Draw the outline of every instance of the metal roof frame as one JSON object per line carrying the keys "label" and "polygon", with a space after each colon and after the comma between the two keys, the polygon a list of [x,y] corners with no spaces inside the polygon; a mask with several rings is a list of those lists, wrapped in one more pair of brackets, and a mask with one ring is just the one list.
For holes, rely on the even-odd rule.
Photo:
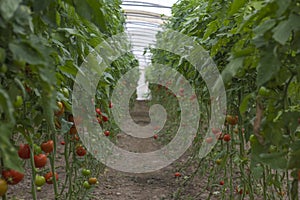
{"label": "metal roof frame", "polygon": [[168,6],[164,6],[164,5],[152,3],[140,1],[131,1],[123,0],[123,1],[122,5],[129,6],[127,5],[132,6],[138,6],[149,7],[162,8],[166,8],[170,9],[173,7]]}

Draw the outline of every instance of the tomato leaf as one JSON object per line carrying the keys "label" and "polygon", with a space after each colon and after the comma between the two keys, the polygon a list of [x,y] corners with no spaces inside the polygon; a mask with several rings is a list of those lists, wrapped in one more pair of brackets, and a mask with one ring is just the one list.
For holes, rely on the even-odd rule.
{"label": "tomato leaf", "polygon": [[236,13],[245,5],[247,1],[245,0],[234,0],[230,7],[228,15],[230,16],[235,14]]}
{"label": "tomato leaf", "polygon": [[230,61],[227,65],[225,69],[223,70],[222,75],[223,81],[226,83],[232,79],[232,77],[234,77],[239,69],[243,67],[243,65],[244,57],[237,57],[239,58],[235,58]]}
{"label": "tomato leaf", "polygon": [[280,63],[277,57],[277,56],[269,52],[273,52],[273,49],[266,49],[266,53],[263,53],[259,64],[257,67],[257,81],[256,81],[258,86],[262,86],[263,84],[267,82],[279,71],[280,67]]}
{"label": "tomato leaf", "polygon": [[278,42],[283,45],[286,43],[290,36],[292,31],[295,30],[299,30],[300,28],[299,22],[300,20],[300,16],[299,16],[295,14],[291,14],[288,19],[279,23],[273,30],[274,34],[273,33],[273,38]]}
{"label": "tomato leaf", "polygon": [[8,21],[14,14],[17,9],[18,9],[19,5],[22,1],[23,0],[1,0],[0,3],[0,8],[1,14],[4,19],[4,20]]}
{"label": "tomato leaf", "polygon": [[263,153],[259,155],[261,161],[268,165],[273,169],[286,169],[287,167],[287,162],[286,153],[284,152],[280,152],[278,153]]}

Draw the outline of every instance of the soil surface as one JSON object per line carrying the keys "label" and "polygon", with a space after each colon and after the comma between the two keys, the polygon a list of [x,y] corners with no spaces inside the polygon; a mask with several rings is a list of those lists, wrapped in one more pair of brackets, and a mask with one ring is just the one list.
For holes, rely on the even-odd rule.
{"label": "soil surface", "polygon": [[[95,191],[95,197],[98,195],[97,199],[114,200],[163,200],[175,199],[176,193],[181,186],[182,180],[184,177],[190,175],[182,172],[182,177],[176,178],[174,175],[179,169],[182,164],[185,163],[188,158],[188,153],[184,155],[174,163],[160,170],[151,173],[135,174],[122,172],[111,169],[107,169],[107,173],[99,178],[100,183]],[[151,152],[160,149],[163,145],[157,140],[153,138],[142,139],[131,136],[121,132],[117,137],[117,146],[132,152]],[[137,102],[130,115],[136,123],[142,126],[148,124],[150,121],[148,114],[149,109],[145,102]],[[189,188],[186,189],[190,195],[198,193],[199,187],[203,187],[204,184],[199,183],[190,184]],[[178,197],[181,199],[186,199],[187,195],[183,195],[186,197]],[[200,196],[199,199],[203,199]]]}

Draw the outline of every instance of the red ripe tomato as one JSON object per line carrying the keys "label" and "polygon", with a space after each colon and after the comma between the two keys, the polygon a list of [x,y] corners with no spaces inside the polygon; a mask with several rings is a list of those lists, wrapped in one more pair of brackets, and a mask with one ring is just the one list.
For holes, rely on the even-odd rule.
{"label": "red ripe tomato", "polygon": [[207,139],[206,137],[206,142],[209,144],[213,142],[213,138],[212,137],[208,137]]}
{"label": "red ripe tomato", "polygon": [[224,180],[220,181],[219,185],[220,183],[220,185],[224,185],[224,181],[222,181]]}
{"label": "red ripe tomato", "polygon": [[51,153],[53,151],[54,147],[54,145],[53,140],[50,140],[41,144],[41,149],[46,153]]}
{"label": "red ripe tomato", "polygon": [[30,157],[30,148],[28,144],[20,144],[18,152],[19,157],[22,159],[29,159]]}
{"label": "red ripe tomato", "polygon": [[196,94],[193,94],[190,98],[191,101],[195,99],[196,99],[197,95],[196,97]]}
{"label": "red ripe tomato", "polygon": [[224,141],[229,142],[231,140],[231,136],[229,134],[225,134],[223,138]]}
{"label": "red ripe tomato", "polygon": [[231,115],[227,115],[226,118],[226,122],[231,125],[236,125],[238,122],[238,116],[235,116],[235,117]]}
{"label": "red ripe tomato", "polygon": [[17,184],[24,178],[24,174],[15,170],[9,169],[11,170],[3,170],[2,173],[2,177],[6,180],[8,184],[13,185]]}
{"label": "red ripe tomato", "polygon": [[156,134],[152,136],[154,137],[152,138],[157,139],[158,137],[158,135]]}
{"label": "red ripe tomato", "polygon": [[75,135],[74,138],[74,140],[79,141],[80,139],[78,135]]}
{"label": "red ripe tomato", "polygon": [[71,122],[75,123],[74,122],[74,117],[71,113],[68,117],[68,121]]}
{"label": "red ripe tomato", "polygon": [[103,121],[106,122],[109,120],[108,117],[103,115],[102,118]]}
{"label": "red ripe tomato", "polygon": [[78,156],[82,156],[86,155],[86,151],[84,147],[82,146],[80,146],[76,148],[76,153]]}
{"label": "red ripe tomato", "polygon": [[217,134],[221,132],[222,131],[218,128],[212,128],[212,132],[213,134]]}
{"label": "red ripe tomato", "polygon": [[99,117],[97,117],[97,120],[100,125],[102,122],[101,118]]}
{"label": "red ripe tomato", "polygon": [[[46,183],[49,184],[53,184],[53,173],[52,172],[48,172],[48,173],[44,175],[45,179],[46,179]],[[56,180],[58,180],[58,175],[56,172],[55,175]]]}
{"label": "red ripe tomato", "polygon": [[101,115],[101,111],[100,108],[96,108],[96,110],[95,110],[98,115]]}
{"label": "red ripe tomato", "polygon": [[109,104],[109,108],[112,108],[113,106],[113,104],[110,100]]}
{"label": "red ripe tomato", "polygon": [[110,131],[106,130],[104,133],[104,135],[108,137],[110,135]]}
{"label": "red ripe tomato", "polygon": [[35,167],[37,168],[41,168],[45,166],[47,163],[47,156],[44,154],[37,154],[39,155],[35,155],[34,158]]}
{"label": "red ripe tomato", "polygon": [[176,177],[181,177],[181,173],[179,172],[177,172],[173,175]]}
{"label": "red ripe tomato", "polygon": [[60,143],[61,145],[65,145],[65,141],[61,141]]}
{"label": "red ripe tomato", "polygon": [[73,125],[70,129],[69,133],[72,134],[77,134],[77,130],[75,126]]}

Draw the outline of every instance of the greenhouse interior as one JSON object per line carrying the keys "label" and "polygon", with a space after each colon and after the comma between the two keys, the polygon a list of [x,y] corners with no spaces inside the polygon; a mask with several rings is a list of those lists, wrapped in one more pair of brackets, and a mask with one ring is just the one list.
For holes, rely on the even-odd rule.
{"label": "greenhouse interior", "polygon": [[300,0],[87,0],[0,0],[0,199],[5,200],[229,200],[300,200]]}

